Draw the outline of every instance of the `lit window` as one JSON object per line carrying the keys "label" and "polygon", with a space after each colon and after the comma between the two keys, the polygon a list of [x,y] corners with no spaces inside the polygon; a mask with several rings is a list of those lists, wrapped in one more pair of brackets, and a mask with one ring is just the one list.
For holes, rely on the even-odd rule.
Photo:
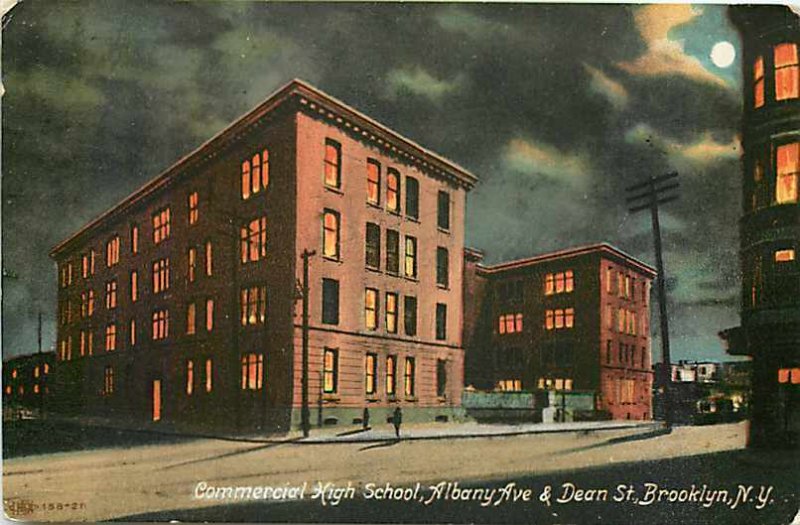
{"label": "lit window", "polygon": [[115,279],[106,283],[106,294],[105,298],[106,302],[106,309],[112,309],[116,308],[117,304],[117,283]]}
{"label": "lit window", "polygon": [[565,293],[571,293],[574,289],[574,279],[572,270],[567,270],[569,271],[554,273],[548,273],[545,277],[545,295],[551,295]]}
{"label": "lit window", "polygon": [[380,249],[381,235],[380,228],[377,224],[371,223],[366,223],[365,263],[368,268],[379,269],[380,265]]}
{"label": "lit window", "polygon": [[333,259],[339,259],[340,255],[339,249],[340,241],[339,214],[334,211],[325,209],[323,217],[323,256]]}
{"label": "lit window", "polygon": [[169,238],[170,234],[170,208],[165,208],[152,215],[153,235],[154,244],[158,244]]}
{"label": "lit window", "polygon": [[324,393],[336,393],[338,386],[338,351],[334,349],[330,349],[326,348],[324,351],[323,370],[323,389]]}
{"label": "lit window", "polygon": [[386,292],[386,304],[385,308],[386,312],[386,331],[389,333],[397,333],[397,317],[398,297],[396,293]]}
{"label": "lit window", "polygon": [[162,340],[168,337],[169,333],[169,310],[158,310],[152,313],[152,340]]}
{"label": "lit window", "polygon": [[205,241],[205,272],[207,276],[212,276],[213,272],[213,256],[212,245],[211,241]]}
{"label": "lit window", "polygon": [[436,278],[437,285],[447,288],[449,284],[449,257],[448,250],[443,247],[437,247],[437,255]]}
{"label": "lit window", "polygon": [[778,369],[778,382],[783,383],[800,384],[800,368],[794,368],[790,369]]}
{"label": "lit window", "polygon": [[775,82],[775,100],[782,100],[796,98],[800,95],[798,79],[800,68],[798,64],[798,56],[797,45],[792,43],[782,43],[774,47]]}
{"label": "lit window", "polygon": [[89,273],[89,255],[87,254],[83,254],[81,258],[81,262],[82,276],[85,280],[88,277]]}
{"label": "lit window", "polygon": [[214,303],[213,299],[207,299],[206,304],[206,330],[209,332],[213,330],[214,318]]}
{"label": "lit window", "polygon": [[365,363],[365,393],[368,395],[375,395],[377,388],[376,382],[377,374],[377,355],[372,353],[367,353]]}
{"label": "lit window", "polygon": [[774,256],[775,262],[789,262],[795,260],[795,249],[782,249],[784,250],[779,250],[775,252]]}
{"label": "lit window", "polygon": [[394,168],[389,168],[387,171],[387,209],[391,212],[399,213],[400,178],[399,174]]}
{"label": "lit window", "polygon": [[326,139],[325,147],[324,170],[324,185],[334,188],[340,188],[341,184],[341,145],[337,142],[330,139]]}
{"label": "lit window", "polygon": [[505,379],[501,380],[497,383],[497,389],[504,392],[517,392],[522,390],[521,379]]}
{"label": "lit window", "polygon": [[386,365],[386,394],[389,396],[395,396],[396,392],[396,371],[397,367],[396,356],[392,355],[387,356]]}
{"label": "lit window", "polygon": [[399,254],[399,233],[394,230],[386,230],[386,272],[397,275],[399,272],[400,257]]}
{"label": "lit window", "polygon": [[[129,338],[130,346],[132,347],[136,345],[136,322],[135,318],[131,318],[129,325]],[[90,342],[91,340],[91,332],[90,335]]]}
{"label": "lit window", "polygon": [[113,394],[114,390],[114,372],[112,366],[106,366],[104,370],[104,380],[103,395],[109,395]]}
{"label": "lit window", "polygon": [[248,199],[251,195],[259,192],[263,189],[267,188],[269,180],[269,152],[265,148],[261,153],[257,153],[252,156],[251,160],[247,160],[242,163],[241,186],[241,194],[243,199]]}
{"label": "lit window", "polygon": [[193,225],[197,223],[199,217],[198,200],[198,192],[191,192],[188,197],[188,214],[189,224]]}
{"label": "lit window", "polygon": [[436,315],[435,338],[438,340],[446,340],[447,336],[447,305],[442,303],[436,303]]}
{"label": "lit window", "polygon": [[139,234],[139,229],[137,225],[131,225],[131,253],[134,254],[138,253],[139,247],[138,248]]}
{"label": "lit window", "polygon": [[254,262],[266,257],[267,245],[267,231],[266,227],[267,221],[265,216],[251,220],[246,226],[242,227],[240,231],[240,249],[241,263]]}
{"label": "lit window", "polygon": [[196,333],[196,303],[189,303],[187,306],[187,318],[186,335],[192,335]]}
{"label": "lit window", "polygon": [[417,240],[415,237],[407,236],[405,238],[405,277],[416,278],[417,276]]}
{"label": "lit window", "polygon": [[251,286],[253,287],[243,288],[240,293],[240,321],[242,326],[264,325],[266,313],[266,286]]}
{"label": "lit window", "polygon": [[116,324],[112,323],[106,326],[105,341],[105,351],[112,351],[116,350]]}
{"label": "lit window", "polygon": [[378,302],[378,294],[377,290],[370,288],[365,288],[365,327],[369,330],[377,330],[378,324],[378,311],[379,307]]}
{"label": "lit window", "polygon": [[107,267],[110,267],[118,263],[119,263],[119,236],[114,236],[111,240],[107,241],[106,246],[106,259]]}
{"label": "lit window", "polygon": [[262,388],[263,368],[263,354],[250,353],[242,355],[241,362],[241,390],[259,390]]}
{"label": "lit window", "polygon": [[523,328],[523,313],[517,313],[515,314],[508,314],[500,315],[498,321],[498,328],[499,334],[509,334],[522,332]]}
{"label": "lit window", "polygon": [[88,309],[88,302],[87,292],[82,292],[81,295],[81,305],[80,309],[81,313],[81,317],[83,318],[87,317]]}
{"label": "lit window", "polygon": [[90,252],[90,275],[94,275],[95,271],[95,265],[96,253],[93,248]]}
{"label": "lit window", "polygon": [[613,290],[612,281],[613,277],[613,273],[612,268],[610,268],[610,267],[606,269],[606,279],[605,277],[606,291],[607,293],[611,294]]}
{"label": "lit window", "polygon": [[189,282],[194,282],[196,274],[197,254],[196,248],[190,248],[188,251],[187,261],[188,259],[188,267],[187,274]]}
{"label": "lit window", "polygon": [[764,106],[764,61],[762,55],[756,58],[753,67],[753,77],[754,107],[757,108]]}
{"label": "lit window", "polygon": [[194,364],[192,360],[188,360],[186,366],[186,395],[192,395],[194,388]]}
{"label": "lit window", "polygon": [[[89,356],[93,355],[93,331],[89,330],[87,333],[86,338],[86,351]],[[48,365],[45,365],[45,373],[47,373],[48,369]]]}
{"label": "lit window", "polygon": [[138,299],[138,272],[134,270],[135,271],[131,271],[130,278],[131,300],[132,302],[136,302]]}
{"label": "lit window", "polygon": [[413,219],[419,219],[419,183],[417,179],[406,176],[406,195],[405,204],[406,216]]}
{"label": "lit window", "polygon": [[367,159],[367,202],[374,205],[380,205],[380,165],[375,159]]}
{"label": "lit window", "polygon": [[161,293],[170,288],[170,268],[169,259],[161,259],[152,263],[153,293]]}
{"label": "lit window", "polygon": [[800,143],[791,143],[778,146],[777,153],[776,203],[780,204],[798,202],[798,179],[800,175]]}
{"label": "lit window", "polygon": [[618,317],[617,315],[618,321],[618,332],[620,333],[624,333],[625,331],[625,311],[623,308],[619,308],[618,311]]}
{"label": "lit window", "polygon": [[323,278],[322,311],[322,323],[335,325],[339,324],[339,282],[333,279]]}
{"label": "lit window", "polygon": [[[86,332],[82,330],[80,333],[80,342],[79,349],[80,355],[82,358],[85,354],[86,350]],[[38,377],[38,366],[35,370],[35,377]]]}
{"label": "lit window", "polygon": [[208,358],[205,363],[205,386],[206,392],[211,392],[213,388],[213,382],[212,384],[213,374],[213,364],[212,359]]}
{"label": "lit window", "polygon": [[549,309],[545,311],[545,328],[548,330],[570,328],[574,327],[574,308],[568,308],[564,309]]}
{"label": "lit window", "polygon": [[415,394],[415,359],[412,357],[405,357],[404,378],[404,395],[407,397],[413,397]]}
{"label": "lit window", "polygon": [[450,230],[450,197],[448,193],[443,191],[438,191],[437,208],[437,224],[440,229],[446,230]]}

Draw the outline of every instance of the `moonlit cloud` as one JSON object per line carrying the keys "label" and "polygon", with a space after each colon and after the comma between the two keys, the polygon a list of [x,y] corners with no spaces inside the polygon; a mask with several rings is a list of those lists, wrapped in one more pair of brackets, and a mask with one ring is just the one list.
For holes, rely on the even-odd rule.
{"label": "moonlit cloud", "polygon": [[625,139],[631,144],[642,146],[653,147],[666,155],[673,167],[680,168],[697,168],[706,167],[717,162],[739,158],[741,151],[738,137],[733,137],[729,142],[719,142],[709,132],[705,132],[690,142],[681,142],[665,137],[647,124],[640,123],[626,132]]}
{"label": "moonlit cloud", "polygon": [[436,78],[420,67],[406,69],[394,69],[387,74],[387,87],[386,92],[387,98],[395,98],[399,93],[406,92],[421,96],[435,102],[439,101],[446,95],[460,89],[464,81],[463,75],[459,75],[451,80],[443,80]]}
{"label": "moonlit cloud", "polygon": [[529,140],[516,138],[511,140],[505,149],[503,158],[505,165],[510,169],[525,174],[540,175],[552,180],[574,186],[584,185],[590,172],[590,167],[586,158],[580,154],[565,153],[551,146]]}
{"label": "moonlit cloud", "polygon": [[645,52],[634,60],[618,62],[618,67],[634,75],[649,76],[659,76],[680,75],[696,81],[708,83],[728,88],[728,84],[720,77],[709,71],[697,58],[686,53],[683,41],[670,39],[669,33],[672,29],[690,22],[702,13],[701,8],[689,5],[659,5],[642,6],[636,9],[634,16],[635,24],[646,46]]}
{"label": "moonlit cloud", "polygon": [[591,82],[589,86],[592,91],[604,97],[617,109],[622,109],[627,105],[629,96],[628,92],[620,82],[611,78],[603,71],[588,64],[584,63],[584,68],[591,77]]}

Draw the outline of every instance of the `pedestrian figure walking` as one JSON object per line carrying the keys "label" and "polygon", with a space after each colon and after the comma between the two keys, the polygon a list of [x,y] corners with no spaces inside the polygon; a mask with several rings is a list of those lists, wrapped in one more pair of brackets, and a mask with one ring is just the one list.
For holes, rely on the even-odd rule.
{"label": "pedestrian figure walking", "polygon": [[369,429],[370,415],[368,407],[365,407],[363,412],[362,419],[362,427],[365,431]]}
{"label": "pedestrian figure walking", "polygon": [[398,439],[400,436],[400,428],[402,421],[402,412],[399,406],[395,408],[392,417],[392,422],[394,426],[396,435]]}

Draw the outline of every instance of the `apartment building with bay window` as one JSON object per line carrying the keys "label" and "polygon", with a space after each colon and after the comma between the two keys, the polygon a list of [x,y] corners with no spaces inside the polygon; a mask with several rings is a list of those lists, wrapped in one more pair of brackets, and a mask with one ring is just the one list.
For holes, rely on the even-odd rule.
{"label": "apartment building with bay window", "polygon": [[482,252],[470,249],[465,250],[464,294],[470,293],[473,299],[465,308],[465,384],[478,389],[508,391],[581,391],[594,393],[595,410],[607,412],[614,419],[650,419],[652,415],[652,388],[653,380],[650,331],[650,291],[655,272],[652,268],[609,244],[595,244],[492,265],[482,264]]}
{"label": "apartment building with bay window", "polygon": [[366,406],[376,422],[401,405],[407,420],[446,420],[458,412],[463,381],[462,314],[465,193],[478,181],[474,175],[304,82],[295,80],[105,213],[56,246],[51,253],[58,266],[58,331],[55,394],[62,409],[87,416],[115,418],[140,426],[157,425],[181,428],[222,428],[230,431],[283,430],[299,424],[302,393],[302,252],[314,251],[309,264],[309,393],[312,423],[326,424],[358,422]]}
{"label": "apartment building with bay window", "polygon": [[785,6],[733,6],[728,14],[742,36],[743,83],[744,105],[742,123],[743,212],[740,222],[740,261],[742,273],[741,326],[724,331],[720,334],[727,342],[729,354],[752,356],[752,389],[749,445],[757,447],[799,447],[800,443],[800,266],[797,255],[800,248],[800,91],[800,20],[795,12]]}

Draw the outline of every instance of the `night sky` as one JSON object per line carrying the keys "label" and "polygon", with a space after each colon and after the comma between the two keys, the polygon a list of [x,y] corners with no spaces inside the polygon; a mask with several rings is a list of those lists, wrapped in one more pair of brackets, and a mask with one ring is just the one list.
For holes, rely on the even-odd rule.
{"label": "night sky", "polygon": [[[605,240],[652,264],[654,260],[649,214],[627,215],[624,188],[648,176],[676,170],[681,174],[681,200],[668,204],[662,216],[670,304],[673,359],[726,359],[716,332],[738,324],[739,285],[737,220],[740,214],[739,120],[741,109],[739,56],[727,69],[715,66],[709,55],[715,42],[730,41],[738,50],[739,40],[722,6],[643,6],[424,4],[281,4],[144,2],[25,2],[13,9],[3,36],[2,250],[4,271],[16,277],[3,279],[2,341],[4,357],[36,351],[36,315],[43,311],[45,349],[55,344],[56,270],[47,253],[59,241],[142,185],[291,79],[302,78],[414,140],[468,168],[482,179],[467,200],[467,244],[484,250],[489,263]],[[659,356],[660,340],[655,337],[652,349]]]}

